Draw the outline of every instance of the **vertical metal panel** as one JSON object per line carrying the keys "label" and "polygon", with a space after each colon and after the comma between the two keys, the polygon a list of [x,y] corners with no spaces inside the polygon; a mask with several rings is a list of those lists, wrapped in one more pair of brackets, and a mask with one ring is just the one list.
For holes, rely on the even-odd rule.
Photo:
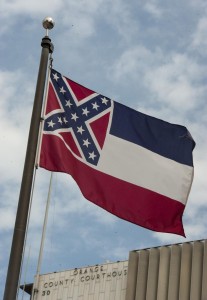
{"label": "vertical metal panel", "polygon": [[170,268],[169,273],[169,279],[168,298],[166,299],[171,300],[178,300],[179,298],[179,292],[180,274],[181,255],[181,246],[179,245],[173,245],[171,248]]}
{"label": "vertical metal panel", "polygon": [[149,261],[148,278],[147,285],[146,300],[156,300],[157,298],[157,287],[158,279],[159,261],[159,249],[155,248],[150,250]]}
{"label": "vertical metal panel", "polygon": [[149,251],[147,250],[141,250],[139,253],[139,260],[137,277],[136,294],[135,299],[138,300],[146,300],[147,281],[148,275],[149,256]]}
{"label": "vertical metal panel", "polygon": [[207,239],[204,244],[204,248],[203,265],[203,270],[202,287],[202,293],[201,300],[207,300]]}
{"label": "vertical metal panel", "polygon": [[166,300],[167,298],[168,293],[169,277],[169,272],[170,254],[170,248],[168,247],[161,247],[160,250],[160,258],[159,271],[158,284],[157,299],[162,300]]}
{"label": "vertical metal panel", "polygon": [[[117,298],[115,299],[125,300],[126,296],[127,282],[127,280],[122,280],[121,283],[121,296],[120,298],[118,293],[117,296]],[[124,275],[122,276],[127,277],[126,274],[127,276],[128,270],[128,261],[126,261],[123,263]]]}
{"label": "vertical metal panel", "polygon": [[204,245],[202,242],[198,241],[193,244],[193,255],[192,260],[191,283],[190,300],[200,300],[201,298],[202,279],[203,269],[203,251]]}
{"label": "vertical metal panel", "polygon": [[181,264],[180,283],[180,287],[179,300],[189,300],[190,298],[190,293],[191,275],[192,256],[192,245],[189,243],[185,243],[187,244],[183,244],[182,249]]}
{"label": "vertical metal panel", "polygon": [[133,251],[131,251],[129,255],[128,273],[127,279],[127,283],[126,298],[128,300],[133,300],[135,299],[136,287],[137,275],[138,257],[139,257],[137,252]]}
{"label": "vertical metal panel", "polygon": [[[139,256],[137,274],[136,292],[133,300],[207,300],[207,243],[206,239],[201,241],[189,242],[181,244],[165,246],[161,247],[141,250],[137,252]],[[127,296],[125,300],[129,300]]]}

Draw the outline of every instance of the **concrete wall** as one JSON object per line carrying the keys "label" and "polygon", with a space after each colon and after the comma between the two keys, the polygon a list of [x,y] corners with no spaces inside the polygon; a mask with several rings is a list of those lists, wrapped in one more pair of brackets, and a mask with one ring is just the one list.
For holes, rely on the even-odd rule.
{"label": "concrete wall", "polygon": [[126,300],[207,300],[207,243],[206,239],[201,241],[197,241],[174,245],[153,248],[130,252],[129,258],[128,273],[126,296]]}
{"label": "concrete wall", "polygon": [[33,300],[207,300],[207,240],[188,242],[182,244],[178,244],[133,251],[130,252],[128,261],[124,261],[86,267],[43,275],[39,277],[38,290]]}
{"label": "concrete wall", "polygon": [[123,261],[121,262],[111,263],[75,269],[56,273],[52,273],[40,276],[39,281],[38,287],[38,291],[35,295],[34,299],[37,300],[125,300],[127,276],[128,261]]}

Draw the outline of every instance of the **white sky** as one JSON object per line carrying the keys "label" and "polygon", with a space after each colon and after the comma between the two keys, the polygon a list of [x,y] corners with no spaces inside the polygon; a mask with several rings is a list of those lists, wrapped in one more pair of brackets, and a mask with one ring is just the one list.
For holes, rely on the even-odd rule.
{"label": "white sky", "polygon": [[[54,68],[63,74],[97,92],[131,107],[159,118],[186,126],[197,143],[194,154],[195,177],[183,220],[187,239],[171,234],[155,233],[119,219],[92,204],[83,198],[69,175],[57,174],[55,176],[46,242],[42,269],[43,273],[102,263],[108,260],[113,261],[127,259],[130,250],[206,238],[207,226],[207,204],[206,197],[207,175],[207,141],[206,137],[207,119],[207,2],[203,0],[133,0],[129,1],[119,0],[55,0],[46,1],[0,0],[0,126],[1,130],[0,147],[0,298],[2,298],[18,199],[29,127],[41,50],[40,42],[45,33],[41,23],[44,17],[48,15],[53,17],[56,23],[55,28],[49,33],[55,47],[54,56]],[[50,173],[40,169],[37,174],[30,226],[26,251],[27,256],[31,247],[26,282],[32,282],[36,269],[41,229]]]}

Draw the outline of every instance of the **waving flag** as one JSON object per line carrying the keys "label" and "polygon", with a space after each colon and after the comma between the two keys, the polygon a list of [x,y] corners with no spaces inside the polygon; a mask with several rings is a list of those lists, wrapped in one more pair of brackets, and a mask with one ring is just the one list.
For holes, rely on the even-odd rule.
{"label": "waving flag", "polygon": [[195,144],[188,130],[183,126],[171,124],[136,111],[82,86],[52,70],[49,86],[41,145],[40,159],[39,166],[52,171],[68,173],[74,178],[85,198],[115,215],[123,219],[155,231],[173,233],[184,235],[182,216],[191,186],[193,177],[193,168],[192,151]]}

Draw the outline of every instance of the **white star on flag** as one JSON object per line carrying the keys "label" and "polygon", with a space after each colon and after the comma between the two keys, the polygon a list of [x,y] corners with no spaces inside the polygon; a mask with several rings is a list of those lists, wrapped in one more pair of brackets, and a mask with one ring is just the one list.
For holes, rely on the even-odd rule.
{"label": "white star on flag", "polygon": [[63,95],[66,91],[65,92],[64,87],[62,87],[61,86],[60,91]]}
{"label": "white star on flag", "polygon": [[56,79],[56,82],[59,78],[57,74],[56,72],[56,74],[52,74],[55,81]]}
{"label": "white star on flag", "polygon": [[72,115],[71,119],[75,121],[75,123],[78,118],[79,118],[75,112],[74,114],[70,114]]}
{"label": "white star on flag", "polygon": [[94,103],[92,103],[93,109],[94,109],[98,110],[99,104],[98,106],[96,102]]}
{"label": "white star on flag", "polygon": [[48,127],[52,127],[53,128],[55,124],[52,119],[50,122],[46,122],[48,123]]}
{"label": "white star on flag", "polygon": [[65,116],[63,119],[63,120],[65,124],[69,122],[67,120]]}
{"label": "white star on flag", "polygon": [[94,150],[92,153],[89,153],[89,159],[90,157],[93,161],[96,156],[94,153]]}
{"label": "white star on flag", "polygon": [[91,144],[88,140],[88,139],[84,140],[83,141],[83,145],[87,147],[88,149],[89,144]]}
{"label": "white star on flag", "polygon": [[58,117],[58,122],[62,125],[63,122],[61,118],[62,117]]}
{"label": "white star on flag", "polygon": [[65,106],[68,106],[69,108],[73,105],[70,100],[66,100],[66,102]]}
{"label": "white star on flag", "polygon": [[79,129],[76,131],[82,135],[83,131],[85,131],[81,125],[80,127],[76,127]]}
{"label": "white star on flag", "polygon": [[88,109],[87,108],[87,107],[81,110],[84,112],[82,114],[87,116],[89,113]]}
{"label": "white star on flag", "polygon": [[104,97],[102,99],[101,97],[102,103],[103,104],[107,105],[107,104],[109,100]]}

